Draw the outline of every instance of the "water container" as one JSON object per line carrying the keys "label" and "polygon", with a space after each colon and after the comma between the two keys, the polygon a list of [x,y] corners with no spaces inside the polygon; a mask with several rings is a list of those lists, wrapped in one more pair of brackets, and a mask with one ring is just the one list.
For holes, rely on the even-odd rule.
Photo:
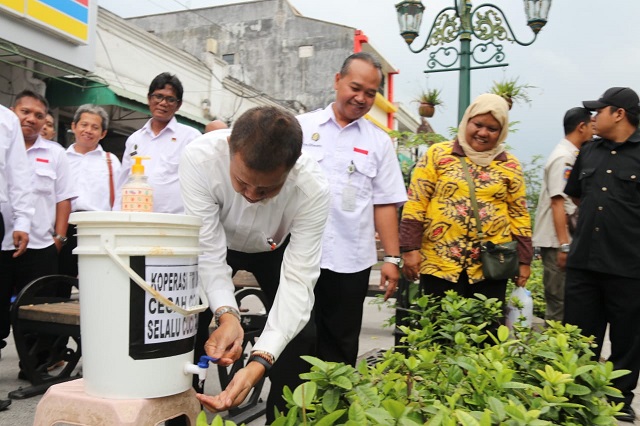
{"label": "water container", "polygon": [[[507,314],[505,322],[506,326],[510,329],[512,329],[513,325],[517,323],[521,326],[527,327],[531,327],[533,318],[533,300],[530,291],[522,287],[516,287],[508,298],[507,305]],[[518,299],[523,307],[519,308],[514,305],[512,301],[512,297]],[[520,317],[524,317],[524,320],[520,320]]]}
{"label": "water container", "polygon": [[193,361],[193,350],[197,325],[197,313],[206,309],[207,305],[199,305],[198,264],[200,219],[192,216],[157,213],[119,212],[76,212],[71,215],[69,222],[77,225],[78,244],[74,253],[79,255],[80,316],[83,374],[86,393],[93,396],[117,399],[155,398],[180,393],[191,388],[192,376],[184,373],[184,367]]}

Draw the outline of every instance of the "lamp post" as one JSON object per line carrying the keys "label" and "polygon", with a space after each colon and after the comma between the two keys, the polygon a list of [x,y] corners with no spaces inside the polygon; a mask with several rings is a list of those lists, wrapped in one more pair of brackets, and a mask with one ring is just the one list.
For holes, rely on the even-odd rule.
{"label": "lamp post", "polygon": [[[514,42],[522,46],[528,46],[535,42],[539,31],[546,23],[552,0],[523,0],[529,28],[534,32],[533,40],[524,43],[516,37],[503,11],[493,4],[485,3],[473,8],[471,0],[454,0],[454,6],[445,7],[436,15],[424,45],[416,51],[410,46],[418,35],[425,7],[420,0],[404,0],[396,5],[401,34],[412,53],[418,53],[431,48],[438,48],[429,52],[426,73],[453,71],[459,71],[459,99],[458,119],[461,119],[470,102],[470,70],[506,66],[504,62],[505,56],[501,42]],[[449,45],[457,39],[461,40],[459,49]],[[471,41],[474,36],[478,41],[472,48]],[[477,65],[472,66],[472,61]]]}

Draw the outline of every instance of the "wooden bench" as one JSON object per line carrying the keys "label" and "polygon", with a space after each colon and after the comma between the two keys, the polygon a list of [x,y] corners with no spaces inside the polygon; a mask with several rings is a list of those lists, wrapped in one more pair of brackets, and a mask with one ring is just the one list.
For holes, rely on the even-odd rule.
{"label": "wooden bench", "polygon": [[[71,376],[81,358],[80,325],[80,309],[76,294],[70,297],[72,287],[78,288],[78,279],[61,275],[52,275],[37,279],[28,284],[20,293],[12,306],[11,315],[13,333],[22,373],[32,386],[22,387],[9,393],[11,399],[22,399],[44,393],[51,385],[75,379],[80,376]],[[47,367],[62,359],[66,364],[53,373],[47,372]],[[46,353],[47,357],[44,361],[39,353]],[[66,294],[59,297],[55,294]]]}

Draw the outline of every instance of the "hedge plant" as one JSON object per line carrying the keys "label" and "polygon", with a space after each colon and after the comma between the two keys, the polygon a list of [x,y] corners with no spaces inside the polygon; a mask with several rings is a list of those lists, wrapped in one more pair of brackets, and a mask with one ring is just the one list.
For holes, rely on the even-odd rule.
{"label": "hedge plant", "polygon": [[386,352],[372,366],[363,361],[356,368],[339,363],[325,362],[313,357],[303,357],[312,366],[310,372],[301,376],[307,381],[292,391],[285,387],[284,395],[289,411],[276,419],[272,426],[295,425],[329,426],[334,425],[482,425],[616,425],[615,414],[623,406],[608,402],[606,397],[620,397],[620,392],[611,386],[611,380],[628,372],[614,371],[611,362],[601,363],[592,360],[593,339],[583,337],[577,327],[550,321],[544,331],[540,332],[516,326],[513,339],[505,326],[491,326],[501,310],[500,302],[480,296],[467,299],[449,291],[441,300],[423,295],[410,310],[411,318],[408,325],[400,327],[406,335],[401,346]]}

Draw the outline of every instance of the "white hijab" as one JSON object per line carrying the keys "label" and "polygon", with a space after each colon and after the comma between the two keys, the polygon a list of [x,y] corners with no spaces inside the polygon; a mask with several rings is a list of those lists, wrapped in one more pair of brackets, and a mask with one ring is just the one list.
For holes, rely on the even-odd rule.
{"label": "white hijab", "polygon": [[[465,154],[473,163],[483,167],[487,166],[500,154],[505,151],[504,142],[507,137],[509,129],[508,116],[508,105],[505,99],[497,95],[487,93],[479,96],[472,102],[466,110],[459,126],[457,138],[459,143]],[[496,146],[491,150],[480,152],[473,149],[466,141],[466,131],[469,120],[473,117],[489,113],[501,124],[501,131]]]}

